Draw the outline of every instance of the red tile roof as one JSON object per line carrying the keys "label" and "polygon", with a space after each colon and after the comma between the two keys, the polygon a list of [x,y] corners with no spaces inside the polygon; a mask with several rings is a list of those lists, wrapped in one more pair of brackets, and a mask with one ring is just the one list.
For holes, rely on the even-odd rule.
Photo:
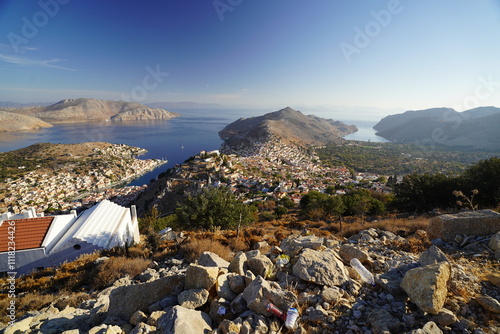
{"label": "red tile roof", "polygon": [[[0,252],[4,252],[9,250],[8,246],[10,241],[14,241],[16,250],[32,249],[41,247],[43,241],[52,222],[55,217],[41,217],[39,218],[20,219],[14,220],[15,224],[13,226],[8,223],[13,220],[4,220],[0,227]],[[15,227],[15,229],[9,228],[10,227]]]}

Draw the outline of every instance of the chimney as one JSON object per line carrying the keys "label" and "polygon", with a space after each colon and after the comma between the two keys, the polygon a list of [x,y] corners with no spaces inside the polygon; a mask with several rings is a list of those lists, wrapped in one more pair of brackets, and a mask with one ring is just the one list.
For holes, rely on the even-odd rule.
{"label": "chimney", "polygon": [[130,209],[131,213],[131,217],[133,222],[136,221],[137,221],[137,215],[136,206],[134,205],[132,205]]}

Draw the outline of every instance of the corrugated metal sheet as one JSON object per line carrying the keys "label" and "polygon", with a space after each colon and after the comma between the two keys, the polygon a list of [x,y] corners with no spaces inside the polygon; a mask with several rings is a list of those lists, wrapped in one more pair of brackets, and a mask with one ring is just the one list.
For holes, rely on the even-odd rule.
{"label": "corrugated metal sheet", "polygon": [[86,242],[104,248],[111,248],[117,246],[123,246],[125,243],[133,241],[134,233],[134,228],[130,210],[117,204],[105,200],[82,213],[61,239],[54,247],[52,252],[71,247],[79,242]]}

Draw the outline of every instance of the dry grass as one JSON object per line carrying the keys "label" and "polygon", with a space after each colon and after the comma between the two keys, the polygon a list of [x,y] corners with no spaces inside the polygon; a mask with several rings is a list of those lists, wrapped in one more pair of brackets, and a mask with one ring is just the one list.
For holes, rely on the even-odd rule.
{"label": "dry grass", "polygon": [[249,248],[249,244],[242,238],[244,237],[235,237],[228,239],[228,245],[234,253],[236,253],[240,251],[247,251],[251,248]]}
{"label": "dry grass", "polygon": [[77,307],[83,302],[90,299],[90,295],[88,293],[82,292],[75,293],[69,292],[63,292],[61,297],[57,298],[57,300],[53,303],[54,307],[59,308],[57,309],[62,310],[68,306],[73,307]]}
{"label": "dry grass", "polygon": [[193,262],[197,260],[201,254],[205,251],[209,251],[218,255],[222,258],[228,261],[232,260],[232,254],[231,249],[227,246],[223,245],[219,240],[209,239],[204,239],[206,238],[198,239],[191,236],[191,239],[185,243],[181,245],[180,250],[188,261]]}
{"label": "dry grass", "polygon": [[427,217],[421,216],[411,219],[391,218],[375,222],[368,222],[364,220],[358,219],[351,222],[344,222],[342,225],[342,230],[336,235],[344,237],[349,237],[360,232],[361,231],[370,228],[382,229],[406,237],[412,235],[418,230],[426,230],[430,219]]}
{"label": "dry grass", "polygon": [[[84,301],[90,299],[90,295],[82,292],[78,293],[74,293],[70,291],[64,291],[56,294],[35,292],[23,293],[16,295],[16,318],[18,319],[23,316],[26,312],[38,310],[48,306],[52,303],[55,307],[61,310],[68,306],[75,307],[79,306]],[[11,300],[6,295],[2,295],[0,302],[0,308],[5,311]],[[11,320],[3,314],[0,318],[0,322],[6,323]]]}
{"label": "dry grass", "polygon": [[113,257],[97,266],[93,273],[93,279],[91,283],[92,287],[98,289],[105,288],[117,280],[127,275],[132,278],[141,273],[151,264],[151,260],[147,259],[139,258]]}
{"label": "dry grass", "polygon": [[429,248],[432,244],[427,240],[420,239],[412,237],[411,237],[403,241],[392,241],[391,244],[394,247],[400,250],[410,253],[419,254],[423,252]]}
{"label": "dry grass", "polygon": [[[34,310],[39,310],[49,305],[56,299],[56,295],[50,294],[41,294],[36,292],[34,293],[28,293],[17,295],[15,300],[16,302],[16,319],[18,319],[26,313],[26,312]],[[11,299],[6,297],[8,295],[2,295],[3,299],[0,300],[0,307],[3,311],[7,309]],[[7,323],[11,320],[6,316],[6,312],[2,312],[2,316],[0,318],[0,322]]]}

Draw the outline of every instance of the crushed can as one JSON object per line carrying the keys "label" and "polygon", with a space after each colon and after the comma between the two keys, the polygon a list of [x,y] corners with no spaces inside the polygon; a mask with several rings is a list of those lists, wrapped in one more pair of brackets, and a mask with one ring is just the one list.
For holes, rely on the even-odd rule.
{"label": "crushed can", "polygon": [[271,303],[269,303],[266,308],[268,312],[270,312],[282,320],[285,321],[287,317],[287,313],[282,311],[273,304]]}

